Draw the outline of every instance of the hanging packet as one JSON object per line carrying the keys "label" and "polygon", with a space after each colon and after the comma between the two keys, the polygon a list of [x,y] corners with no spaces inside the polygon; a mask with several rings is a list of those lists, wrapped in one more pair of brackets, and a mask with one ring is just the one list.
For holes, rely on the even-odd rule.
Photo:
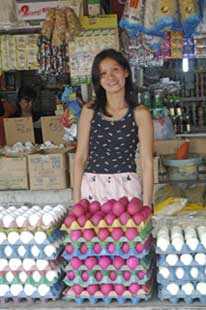
{"label": "hanging packet", "polygon": [[200,11],[199,1],[195,0],[179,0],[179,5],[181,21],[184,33],[184,35],[188,37],[192,36],[201,20]]}

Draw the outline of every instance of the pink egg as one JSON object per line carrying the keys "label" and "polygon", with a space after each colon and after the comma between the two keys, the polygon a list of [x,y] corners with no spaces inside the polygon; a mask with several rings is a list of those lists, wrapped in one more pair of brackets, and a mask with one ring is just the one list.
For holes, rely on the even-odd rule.
{"label": "pink egg", "polygon": [[113,213],[109,213],[107,214],[106,214],[104,218],[107,224],[108,225],[112,225],[116,217],[115,216]]}
{"label": "pink egg", "polygon": [[138,212],[142,209],[143,205],[142,201],[138,198],[134,197],[136,198],[132,198],[127,207],[127,212],[132,215],[133,215]]}
{"label": "pink egg", "polygon": [[134,256],[132,256],[128,258],[126,262],[128,267],[132,270],[135,270],[137,266],[138,266],[140,262],[139,263],[139,259]]}
{"label": "pink egg", "polygon": [[145,207],[144,205],[141,211],[142,212],[143,210],[148,218],[151,214],[152,216],[152,207],[148,206],[145,205]]}
{"label": "pink egg", "polygon": [[91,297],[92,296],[95,295],[96,292],[99,291],[99,286],[96,284],[91,284],[93,285],[89,285],[87,288],[87,291]]}
{"label": "pink egg", "polygon": [[89,277],[89,273],[87,271],[83,271],[81,275],[82,280],[86,282],[88,281]]}
{"label": "pink egg", "polygon": [[125,232],[125,237],[129,240],[133,240],[137,237],[138,233],[137,229],[135,228],[130,227],[132,228],[127,228]]}
{"label": "pink egg", "polygon": [[116,272],[112,270],[112,271],[109,272],[109,277],[111,281],[115,281],[117,277],[117,273]]}
{"label": "pink egg", "polygon": [[85,264],[88,269],[93,269],[96,264],[97,266],[98,261],[97,261],[96,257],[91,257],[93,256],[89,257],[85,260]]}
{"label": "pink egg", "polygon": [[102,241],[106,240],[110,235],[110,233],[108,229],[109,228],[100,228],[98,232],[98,238]]}
{"label": "pink egg", "polygon": [[134,222],[138,225],[140,225],[140,224],[144,219],[143,215],[140,213],[138,212],[134,214],[133,217]]}
{"label": "pink egg", "polygon": [[124,234],[123,230],[120,228],[113,228],[111,232],[111,235],[115,241],[118,241]]}
{"label": "pink egg", "polygon": [[73,253],[74,249],[73,245],[70,243],[68,243],[65,247],[66,252],[69,254]]}
{"label": "pink egg", "polygon": [[114,291],[113,290],[113,288],[112,284],[101,284],[100,289],[102,293],[104,296],[108,296],[110,292]]}
{"label": "pink egg", "polygon": [[126,288],[125,287],[123,284],[114,284],[114,289],[118,296],[121,296],[124,292]]}
{"label": "pink egg", "polygon": [[108,252],[112,254],[113,253],[115,252],[116,248],[114,244],[113,243],[109,243],[107,246],[107,248]]}
{"label": "pink egg", "polygon": [[80,268],[82,264],[82,262],[78,257],[74,257],[70,260],[70,264],[73,269],[76,270]]}
{"label": "pink egg", "polygon": [[130,251],[130,247],[128,243],[124,242],[122,245],[121,250],[122,248],[123,253],[125,253],[125,254],[129,252]]}
{"label": "pink egg", "polygon": [[139,242],[138,242],[135,247],[135,248],[138,253],[142,253],[145,249],[146,248],[145,243],[143,244]]}
{"label": "pink egg", "polygon": [[111,199],[109,200],[102,205],[101,209],[105,214],[106,212],[106,214],[111,212],[114,202],[116,202],[116,200],[115,199]]}
{"label": "pink egg", "polygon": [[82,254],[86,254],[88,250],[88,248],[86,244],[84,243],[82,243],[80,247],[80,251]]}
{"label": "pink egg", "polygon": [[118,201],[119,202],[126,208],[129,202],[127,197],[125,196],[121,197]]}
{"label": "pink egg", "polygon": [[95,274],[95,278],[97,281],[101,281],[103,277],[103,275],[101,271],[97,270]]}
{"label": "pink egg", "polygon": [[73,271],[68,271],[67,274],[67,278],[68,276],[69,280],[73,281],[75,277],[75,275]]}
{"label": "pink egg", "polygon": [[72,206],[72,210],[71,213],[77,217],[79,217],[81,215],[85,214],[85,208],[80,204],[76,204]]}
{"label": "pink egg", "polygon": [[82,232],[79,230],[73,230],[72,232],[71,230],[70,237],[73,242],[74,242],[78,241],[82,236]]}
{"label": "pink egg", "polygon": [[98,254],[102,251],[102,247],[101,246],[99,243],[95,243],[93,247],[94,252],[97,254]]}
{"label": "pink egg", "polygon": [[73,292],[77,295],[80,295],[83,291],[85,289],[78,284],[76,284],[71,287]]}
{"label": "pink egg", "polygon": [[91,218],[91,220],[93,224],[95,227],[98,226],[99,222],[102,220],[102,216],[98,213],[94,214]]}
{"label": "pink egg", "polygon": [[115,214],[117,218],[119,218],[121,214],[125,211],[125,207],[119,202],[115,202],[113,205],[112,212],[113,210],[114,216]]}
{"label": "pink egg", "polygon": [[85,211],[88,211],[89,207],[89,201],[86,199],[81,199],[79,203],[84,207]]}
{"label": "pink egg", "polygon": [[67,216],[64,221],[65,226],[69,228],[70,228],[71,224],[76,221],[76,219],[75,215],[71,214],[67,215]]}
{"label": "pink egg", "polygon": [[126,280],[124,281],[129,281],[131,277],[131,273],[127,270],[124,270],[126,271],[123,271],[123,278]]}
{"label": "pink egg", "polygon": [[80,215],[77,219],[78,225],[79,223],[80,227],[84,227],[85,224],[87,220],[87,216],[84,214],[82,215]]}
{"label": "pink egg", "polygon": [[137,272],[137,277],[141,280],[143,280],[145,276],[146,273],[144,271],[140,270]]}
{"label": "pink egg", "polygon": [[129,213],[127,212],[123,212],[120,216],[119,218],[120,222],[122,225],[126,225],[128,221],[131,217]]}
{"label": "pink egg", "polygon": [[137,283],[133,283],[128,287],[130,288],[128,288],[130,292],[133,296],[136,295],[140,288],[140,285]]}
{"label": "pink egg", "polygon": [[111,263],[111,259],[107,256],[103,256],[99,258],[99,266],[103,269],[107,269]]}
{"label": "pink egg", "polygon": [[101,210],[101,206],[99,202],[97,201],[92,201],[94,202],[90,203],[89,208],[89,210],[91,214],[95,214],[97,212]]}
{"label": "pink egg", "polygon": [[118,256],[114,257],[113,263],[114,267],[118,270],[122,268],[124,266],[125,262],[123,258]]}
{"label": "pink egg", "polygon": [[96,235],[94,230],[92,229],[84,229],[83,234],[84,239],[87,241],[91,241]]}

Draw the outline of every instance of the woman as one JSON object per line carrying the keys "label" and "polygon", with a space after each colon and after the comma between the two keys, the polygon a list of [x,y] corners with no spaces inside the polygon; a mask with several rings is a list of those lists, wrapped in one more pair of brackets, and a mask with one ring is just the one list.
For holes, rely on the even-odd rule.
{"label": "woman", "polygon": [[[75,204],[82,198],[88,198],[90,201],[97,200],[102,203],[109,199],[113,198],[117,199],[123,196],[127,196],[130,200],[133,197],[140,197],[145,205],[152,205],[153,179],[153,126],[150,112],[142,105],[137,105],[133,95],[133,89],[130,66],[125,57],[119,52],[112,49],[102,50],[95,58],[92,67],[92,80],[96,97],[94,104],[92,106],[88,104],[84,106],[79,121],[78,142],[74,165],[74,180],[73,199]],[[138,142],[139,143],[143,174],[141,187],[141,182],[136,173],[135,155]]]}

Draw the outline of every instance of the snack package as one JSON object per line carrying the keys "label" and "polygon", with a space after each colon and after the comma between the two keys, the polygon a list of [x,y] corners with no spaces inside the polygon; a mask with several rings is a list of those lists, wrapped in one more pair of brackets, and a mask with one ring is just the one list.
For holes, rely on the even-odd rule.
{"label": "snack package", "polygon": [[46,18],[43,23],[42,26],[41,33],[45,38],[49,40],[51,39],[55,24],[56,15],[56,11],[55,8],[50,8],[48,11]]}
{"label": "snack package", "polygon": [[60,9],[56,9],[56,16],[54,29],[52,39],[52,45],[58,47],[59,47],[64,44],[65,40],[65,36],[67,25],[66,26],[65,10]]}
{"label": "snack package", "polygon": [[72,39],[74,36],[78,34],[82,31],[83,31],[83,27],[82,27],[80,22],[77,16],[74,11],[70,8],[65,8],[66,26],[67,29],[66,34],[66,40]]}
{"label": "snack package", "polygon": [[200,12],[199,1],[193,0],[179,0],[179,6],[181,18],[181,21],[183,29],[185,35],[189,37],[194,33],[197,27],[201,20]]}

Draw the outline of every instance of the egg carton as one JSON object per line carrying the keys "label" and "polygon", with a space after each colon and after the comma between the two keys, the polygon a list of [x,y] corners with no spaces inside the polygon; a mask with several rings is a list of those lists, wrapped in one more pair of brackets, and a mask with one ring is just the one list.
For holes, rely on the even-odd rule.
{"label": "egg carton", "polygon": [[47,255],[44,251],[45,246],[43,246],[39,245],[35,247],[38,248],[39,252],[39,253],[34,255],[31,251],[32,246],[30,245],[24,246],[25,248],[25,253],[22,255],[19,254],[18,251],[19,246],[15,246],[13,245],[11,249],[11,255],[5,254],[4,250],[6,247],[3,248],[2,246],[0,249],[0,257],[3,258],[7,259],[7,258],[11,259],[12,258],[19,258],[23,259],[27,258],[38,259],[42,259],[55,260],[62,252],[64,248],[63,245],[55,248],[55,252],[52,253],[52,255]]}
{"label": "egg carton", "polygon": [[50,260],[52,261],[46,260],[44,258],[43,262],[44,261],[43,265],[38,264],[38,260],[34,259],[32,259],[33,261],[33,265],[31,265],[28,269],[28,262],[26,262],[27,266],[26,270],[24,267],[24,262],[21,258],[21,264],[18,266],[13,266],[16,268],[12,268],[11,264],[9,259],[7,259],[7,264],[6,266],[2,268],[1,263],[3,262],[0,262],[0,266],[1,268],[0,272],[0,276],[4,276],[6,272],[10,272],[9,271],[17,275],[19,272],[24,271],[29,274],[30,273],[34,271],[38,271],[42,273],[43,274],[48,271],[51,270],[55,270],[60,267],[64,267],[63,258],[59,257],[55,260]]}
{"label": "egg carton", "polygon": [[12,246],[19,246],[23,245],[24,246],[29,244],[30,245],[43,245],[45,246],[57,240],[62,240],[62,243],[65,237],[65,233],[61,231],[58,229],[57,229],[50,234],[49,234],[44,231],[41,232],[43,232],[47,235],[47,239],[40,243],[36,242],[34,235],[36,233],[32,232],[33,237],[29,242],[25,242],[24,240],[17,239],[16,242],[11,243],[8,239],[8,234],[7,232],[7,236],[5,240],[1,242],[0,247],[0,251],[1,249],[1,248],[7,246],[7,245]]}
{"label": "egg carton", "polygon": [[[160,273],[158,270],[157,275],[157,282],[163,284],[170,282],[176,282],[181,284],[186,281],[193,281],[197,280],[195,278],[191,276],[190,271],[191,267],[185,267],[185,266],[183,267],[184,271],[184,275],[182,279],[180,279],[176,276],[176,272],[175,274],[177,268],[175,267],[168,267],[169,275],[167,278],[164,278]],[[199,272],[197,279],[200,280],[206,282],[206,267],[198,266],[197,268]]]}
{"label": "egg carton", "polygon": [[143,285],[149,281],[154,274],[152,268],[145,273],[144,274],[142,279],[142,277],[140,278],[138,277],[138,273],[131,275],[130,279],[126,281],[122,274],[117,275],[116,279],[115,280],[111,280],[109,276],[102,273],[102,278],[99,282],[99,280],[96,280],[95,276],[93,277],[90,276],[87,281],[82,279],[82,277],[81,276],[77,276],[72,280],[70,280],[68,276],[65,276],[64,279],[64,283],[68,286],[70,287],[75,284],[78,284],[85,288],[89,286],[88,285],[104,283],[105,284],[123,284],[126,286],[128,286],[133,283],[136,283],[140,285]]}
{"label": "egg carton", "polygon": [[87,240],[83,237],[82,236],[77,240],[72,240],[70,234],[65,237],[64,244],[71,243],[76,247],[78,248],[81,243],[87,243],[90,247],[94,244],[98,242],[102,247],[106,247],[108,243],[120,244],[118,243],[121,242],[127,242],[132,246],[133,243],[134,245],[138,242],[144,243],[148,238],[151,234],[152,230],[152,226],[151,222],[148,222],[145,226],[143,230],[139,232],[138,236],[137,236],[132,240],[130,240],[124,236],[120,237],[120,238],[118,241],[114,240],[111,236],[107,237],[104,241],[102,241],[96,236],[91,239],[92,240]]}
{"label": "egg carton", "polygon": [[[199,266],[205,266],[206,262],[206,258],[204,255],[205,259],[200,263],[198,263],[195,259],[195,255],[191,255],[192,257],[192,261],[185,264],[180,260],[180,254],[175,254],[179,257],[178,258],[177,262],[173,262],[170,266],[166,260],[167,259],[167,255],[158,255],[157,262],[157,266],[178,267],[190,266],[190,267],[194,266],[198,267]],[[206,255],[203,253],[198,253],[196,254],[201,254]]]}
{"label": "egg carton", "polygon": [[138,232],[142,231],[148,223],[151,223],[151,216],[149,216],[146,220],[142,221],[138,226],[132,218],[128,219],[127,223],[124,225],[122,225],[119,219],[115,219],[111,225],[108,225],[104,219],[100,220],[100,221],[97,226],[94,225],[91,220],[87,220],[85,224],[86,225],[81,226],[77,221],[72,222],[72,223],[69,228],[64,224],[61,227],[62,230],[67,232],[68,233],[69,233],[74,230],[79,230],[92,229],[96,232],[98,232],[100,228],[108,228],[109,231],[112,231],[113,228],[120,228],[124,231],[128,228],[136,228]]}
{"label": "egg carton", "polygon": [[131,302],[133,304],[137,304],[143,301],[147,301],[151,299],[153,292],[151,286],[150,288],[145,286],[143,286],[138,292],[136,295],[132,295],[130,291],[126,290],[122,295],[122,296],[117,295],[115,291],[110,292],[107,296],[103,295],[100,291],[95,293],[92,297],[85,291],[83,292],[79,295],[75,295],[72,290],[72,288],[68,288],[63,292],[63,296],[62,299],[66,301],[73,301],[77,303],[78,304],[82,304],[86,302],[88,302],[91,304],[95,304],[99,302],[103,302],[105,304],[111,304],[112,302],[116,302],[119,304],[123,304],[127,302]]}
{"label": "egg carton", "polygon": [[44,295],[40,294],[37,290],[35,291],[29,296],[25,293],[24,288],[17,294],[12,294],[11,290],[8,290],[3,296],[3,292],[0,286],[0,302],[3,303],[11,301],[17,302],[21,302],[25,300],[32,302],[36,300],[45,301],[51,300],[55,300],[59,299],[61,295],[63,290],[64,290],[65,286],[63,282],[59,282],[54,285],[54,286],[49,288],[49,291]]}
{"label": "egg carton", "polygon": [[177,251],[173,245],[171,244],[169,244],[168,248],[164,251],[163,251],[157,246],[156,245],[155,252],[158,254],[164,254],[162,255],[169,254],[175,254],[192,253],[206,253],[206,249],[203,245],[199,243],[196,249],[194,250],[190,249],[188,245],[185,243],[180,251]]}
{"label": "egg carton", "polygon": [[84,254],[81,253],[81,250],[75,249],[72,254],[68,254],[65,249],[62,255],[66,261],[70,261],[73,257],[78,257],[83,260],[90,256],[96,256],[94,257],[103,256],[111,256],[109,255],[116,256],[121,256],[121,257],[126,259],[130,257],[130,256],[134,256],[141,259],[142,258],[149,254],[151,250],[151,246],[150,244],[147,248],[140,253],[137,252],[134,248],[129,250],[128,253],[124,253],[121,249],[117,249],[112,253],[108,251],[109,250],[103,248],[99,254],[95,253],[93,249],[88,249],[86,253]]}
{"label": "egg carton", "polygon": [[0,226],[0,232],[4,232],[4,233],[8,234],[8,233],[13,231],[21,233],[21,232],[25,231],[29,231],[33,233],[37,232],[38,231],[42,231],[49,235],[56,231],[57,229],[63,231],[59,228],[61,228],[63,219],[60,222],[60,220],[54,224],[48,226],[44,226],[40,225],[37,227],[25,226],[27,227],[21,227],[21,228],[16,226],[7,228],[5,227]]}
{"label": "egg carton", "polygon": [[80,272],[85,271],[83,270],[90,271],[88,270],[98,271],[96,270],[113,271],[111,270],[117,271],[119,270],[120,272],[128,270],[127,271],[135,270],[136,271],[141,270],[146,272],[148,270],[152,263],[154,259],[154,256],[152,252],[148,255],[145,257],[139,260],[139,264],[134,268],[136,269],[130,269],[129,266],[126,265],[126,259],[124,264],[121,268],[117,269],[113,264],[113,258],[115,257],[110,256],[111,260],[111,264],[106,268],[104,269],[98,264],[95,265],[92,269],[88,269],[84,263],[84,261],[83,260],[82,265],[75,269],[75,268],[71,266],[70,261],[64,268],[64,272],[71,271],[71,270],[74,271],[78,270]]}
{"label": "egg carton", "polygon": [[187,304],[191,304],[196,301],[198,301],[202,304],[206,304],[206,295],[203,295],[199,293],[199,292],[195,290],[191,295],[186,295],[181,289],[176,295],[172,295],[166,288],[162,287],[158,289],[158,296],[160,300],[169,300],[172,304],[176,304],[181,301],[183,301]]}

